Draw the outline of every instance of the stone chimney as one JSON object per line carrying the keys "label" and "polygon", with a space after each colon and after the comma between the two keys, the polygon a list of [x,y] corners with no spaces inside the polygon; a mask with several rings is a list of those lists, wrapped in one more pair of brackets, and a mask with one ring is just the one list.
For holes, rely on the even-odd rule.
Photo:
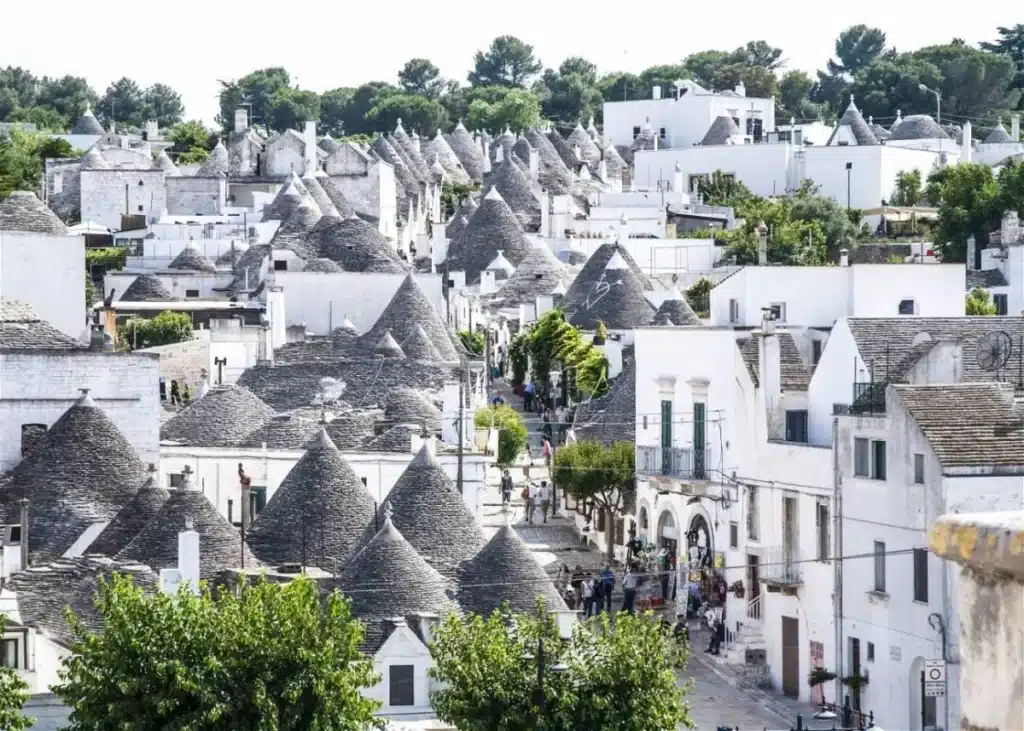
{"label": "stone chimney", "polygon": [[976,238],[973,234],[968,236],[966,244],[966,267],[968,271],[973,271],[976,267],[977,248],[976,243]]}
{"label": "stone chimney", "polygon": [[781,368],[781,350],[773,312],[767,307],[764,312],[759,343],[759,380],[764,399],[768,439],[784,439],[784,421],[782,415]]}
{"label": "stone chimney", "polygon": [[495,163],[500,163],[504,161],[504,148],[501,144],[495,145],[494,159]]}
{"label": "stone chimney", "polygon": [[1010,137],[1013,142],[1020,142],[1020,114],[1013,114],[1011,117],[1011,124]]}
{"label": "stone chimney", "polygon": [[970,121],[965,121],[962,128],[962,137],[960,162],[969,164],[972,160],[972,154],[973,150],[972,143],[972,126]]}
{"label": "stone chimney", "polygon": [[26,569],[30,567],[29,549],[30,539],[29,510],[29,500],[23,497],[20,501],[20,564],[22,570]]}
{"label": "stone chimney", "polygon": [[249,127],[248,110],[244,107],[238,107],[234,113],[234,133],[240,133],[245,132]]}
{"label": "stone chimney", "polygon": [[758,266],[766,266],[768,263],[768,227],[762,220],[757,227],[758,239]]}
{"label": "stone chimney", "polygon": [[181,582],[187,583],[193,592],[198,592],[200,579],[200,535],[194,528],[192,518],[186,518],[185,529],[178,534],[178,570]]}
{"label": "stone chimney", "polygon": [[602,181],[606,181],[608,177],[607,165],[606,161],[602,158],[599,163],[598,170],[598,175]]}
{"label": "stone chimney", "polygon": [[304,154],[304,175],[310,175],[314,174],[318,171],[317,156],[317,150],[316,125],[316,121],[308,121],[305,123],[304,136],[305,145]]}

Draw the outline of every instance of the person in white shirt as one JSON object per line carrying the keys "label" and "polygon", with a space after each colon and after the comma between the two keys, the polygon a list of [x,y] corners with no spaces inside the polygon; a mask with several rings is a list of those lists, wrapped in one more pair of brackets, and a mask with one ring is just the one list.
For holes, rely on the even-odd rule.
{"label": "person in white shirt", "polygon": [[528,487],[528,494],[526,502],[526,522],[532,524],[532,516],[540,496],[540,487],[531,482]]}
{"label": "person in white shirt", "polygon": [[622,611],[626,611],[633,615],[634,612],[634,605],[637,586],[637,578],[628,565],[623,578],[624,601]]}
{"label": "person in white shirt", "polygon": [[584,610],[584,617],[588,618],[594,614],[594,590],[593,579],[589,574],[584,580],[582,584],[582,591]]}
{"label": "person in white shirt", "polygon": [[541,482],[539,493],[539,497],[542,511],[543,521],[546,524],[548,517],[548,512],[551,505],[552,489],[546,480]]}

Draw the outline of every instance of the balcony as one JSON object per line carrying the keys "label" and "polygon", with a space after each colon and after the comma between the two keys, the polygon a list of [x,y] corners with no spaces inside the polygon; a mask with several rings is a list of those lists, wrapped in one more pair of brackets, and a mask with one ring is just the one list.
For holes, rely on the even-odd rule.
{"label": "balcony", "polygon": [[771,587],[778,587],[784,589],[791,587],[796,587],[803,584],[802,569],[803,564],[799,560],[799,556],[795,544],[770,547],[762,551],[760,565],[760,579]]}
{"label": "balcony", "polygon": [[678,448],[674,447],[669,448],[657,446],[636,446],[636,474],[641,477],[669,477],[684,480],[708,480],[710,471],[710,448],[695,450],[691,447]]}

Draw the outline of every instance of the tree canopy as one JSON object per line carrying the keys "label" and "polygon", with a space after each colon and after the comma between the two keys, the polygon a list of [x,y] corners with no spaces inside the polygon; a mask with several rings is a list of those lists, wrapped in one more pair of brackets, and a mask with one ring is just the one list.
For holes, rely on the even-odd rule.
{"label": "tree canopy", "polygon": [[[14,668],[0,667],[0,727],[6,731],[27,731],[35,721],[23,715],[22,710],[30,695],[28,686]],[[5,616],[0,613],[0,637],[4,632],[7,620]]]}
{"label": "tree canopy", "polygon": [[0,199],[4,199],[16,190],[26,190],[33,191],[38,189],[47,158],[73,157],[77,153],[64,138],[52,138],[40,133],[27,132],[19,129],[13,129],[7,134],[0,132]]}
{"label": "tree canopy", "polygon": [[314,580],[303,577],[285,584],[261,582],[233,591],[190,593],[184,585],[177,595],[145,593],[123,576],[101,584],[95,602],[105,629],[101,635],[91,634],[68,609],[67,617],[76,637],[56,692],[72,710],[68,731],[115,731],[125,728],[172,728],[211,731],[359,731],[379,725],[372,715],[379,705],[360,693],[377,682],[372,660],[358,651],[364,636],[362,625],[350,615],[348,603],[337,591],[324,600]]}
{"label": "tree canopy", "polygon": [[467,78],[473,86],[526,86],[532,78],[542,70],[543,64],[535,57],[532,46],[513,36],[505,35],[494,39],[486,51],[478,51],[474,57],[474,67]]}
{"label": "tree canopy", "polygon": [[194,339],[191,319],[187,313],[164,311],[150,319],[140,318],[131,318],[122,325],[118,337],[125,350],[135,350],[188,341]]}

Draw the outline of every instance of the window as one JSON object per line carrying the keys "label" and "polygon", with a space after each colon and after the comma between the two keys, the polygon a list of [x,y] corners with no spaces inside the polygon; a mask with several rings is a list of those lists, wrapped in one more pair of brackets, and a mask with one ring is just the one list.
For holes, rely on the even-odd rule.
{"label": "window", "polygon": [[642,427],[645,431],[648,427],[648,417],[645,413],[642,418]]}
{"label": "window", "polygon": [[274,260],[274,271],[288,271],[288,262],[285,260]]}
{"label": "window", "polygon": [[928,603],[928,551],[925,549],[914,549],[913,554],[914,590],[914,601],[924,603]]}
{"label": "window", "polygon": [[659,131],[659,136],[662,140],[666,138],[666,128],[662,127],[661,127]]}
{"label": "window", "polygon": [[672,400],[661,400],[661,447],[664,449],[672,447]]}
{"label": "window", "polygon": [[171,489],[175,489],[180,488],[184,481],[184,475],[180,473],[176,474],[169,474],[169,485]]}
{"label": "window", "polygon": [[916,315],[916,302],[912,299],[904,299],[906,300],[901,300],[898,306],[898,315]]}
{"label": "window", "polygon": [[414,683],[414,665],[390,665],[389,670],[389,702],[391,706],[415,706]]}
{"label": "window", "polygon": [[870,465],[869,440],[865,438],[854,438],[854,475],[858,477],[868,477],[870,473]]}
{"label": "window", "polygon": [[233,524],[233,505],[234,501],[232,499],[228,499],[227,504],[228,522]]}
{"label": "window", "polygon": [[817,560],[822,561],[827,561],[830,554],[830,522],[829,507],[827,502],[818,502],[816,506],[817,555]]}
{"label": "window", "polygon": [[886,546],[884,542],[874,541],[874,592],[886,593]]}
{"label": "window", "polygon": [[757,541],[759,529],[758,503],[757,488],[752,486],[747,488],[747,534],[749,540]]}
{"label": "window", "polygon": [[868,642],[866,646],[866,662],[874,662],[875,658],[875,650],[874,643]]}
{"label": "window", "polygon": [[139,211],[140,213],[144,211],[144,207],[141,204],[137,206],[138,213]]}
{"label": "window", "polygon": [[200,291],[197,289],[186,289],[185,294],[186,298],[194,298],[198,299],[200,295]]}
{"label": "window", "polygon": [[19,668],[19,646],[20,644],[18,639],[3,639],[0,643],[0,667],[9,668]]}
{"label": "window", "polygon": [[255,518],[262,510],[266,504],[266,486],[252,486],[250,495],[251,499],[251,504],[250,509],[252,517]]}
{"label": "window", "polygon": [[812,366],[816,366],[820,361],[822,353],[822,341],[818,340],[811,340],[811,358]]}
{"label": "window", "polygon": [[752,137],[756,141],[760,141],[763,136],[763,121],[758,118],[748,118],[746,121],[746,134]]}
{"label": "window", "polygon": [[923,728],[935,728],[937,724],[936,698],[924,696],[925,680],[925,674],[923,670],[920,675],[921,679],[922,711],[921,709],[922,722]]}
{"label": "window", "polygon": [[786,441],[791,442],[804,443],[808,442],[808,410],[786,410]]}
{"label": "window", "polygon": [[693,476],[697,479],[705,479],[706,459],[706,404],[697,401],[693,406],[693,430],[692,434],[693,444]]}
{"label": "window", "polygon": [[914,464],[914,484],[924,484],[925,480],[924,454],[919,453],[915,453],[913,462]]}
{"label": "window", "polygon": [[871,445],[871,478],[877,480],[886,480],[886,442],[882,440],[872,440]]}
{"label": "window", "polygon": [[639,136],[641,131],[641,127],[637,126],[633,126],[633,139],[636,140]]}
{"label": "window", "polygon": [[729,299],[729,322],[734,324],[739,322],[740,318],[739,311],[739,304],[737,299]]}
{"label": "window", "polygon": [[993,303],[996,309],[996,315],[1006,315],[1008,311],[1008,300],[1006,294],[993,294]]}
{"label": "window", "polygon": [[730,548],[738,548],[738,533],[739,535],[738,523],[734,522],[730,522],[729,530],[729,534]]}
{"label": "window", "polygon": [[769,305],[770,311],[774,320],[778,322],[785,322],[786,314],[786,306],[784,302],[776,302]]}

